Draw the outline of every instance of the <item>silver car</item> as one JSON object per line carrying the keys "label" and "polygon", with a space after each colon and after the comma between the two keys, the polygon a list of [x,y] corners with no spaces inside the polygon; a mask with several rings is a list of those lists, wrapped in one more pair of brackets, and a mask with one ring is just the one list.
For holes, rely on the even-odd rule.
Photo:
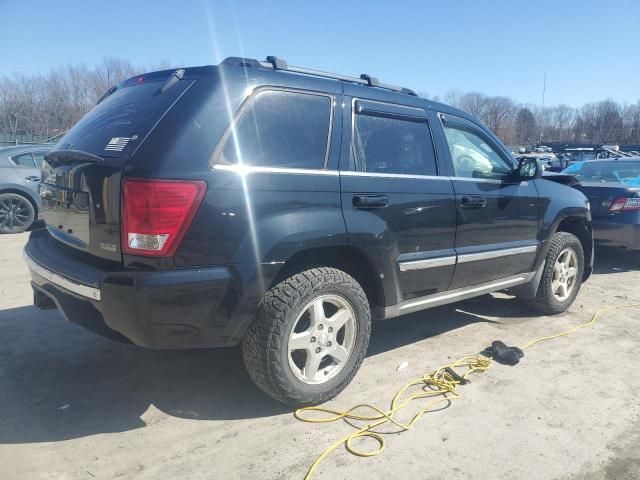
{"label": "silver car", "polygon": [[40,197],[38,191],[38,186],[40,179],[40,168],[45,154],[51,149],[53,145],[25,145],[0,148],[0,233],[19,233],[29,228],[38,217],[41,205]]}

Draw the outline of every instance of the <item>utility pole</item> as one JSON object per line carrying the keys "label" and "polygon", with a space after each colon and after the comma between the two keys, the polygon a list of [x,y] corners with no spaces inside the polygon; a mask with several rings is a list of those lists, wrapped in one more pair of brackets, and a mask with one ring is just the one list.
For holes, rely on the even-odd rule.
{"label": "utility pole", "polygon": [[[544,76],[542,94],[542,101],[541,116],[541,120],[545,119],[544,118],[545,99],[546,87],[546,81],[547,73],[545,70]],[[540,126],[540,130],[539,145],[543,144],[542,143],[543,137],[543,125],[541,124]]]}

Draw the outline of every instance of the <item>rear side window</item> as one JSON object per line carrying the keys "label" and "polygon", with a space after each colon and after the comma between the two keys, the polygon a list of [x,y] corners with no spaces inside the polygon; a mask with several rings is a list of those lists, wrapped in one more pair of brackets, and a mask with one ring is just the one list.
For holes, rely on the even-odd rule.
{"label": "rear side window", "polygon": [[331,98],[324,95],[282,91],[263,91],[255,96],[242,112],[233,129],[226,134],[219,154],[215,160],[216,164],[231,165],[240,164],[256,166],[314,169],[324,168],[327,153],[331,116]]}
{"label": "rear side window", "polygon": [[34,159],[36,166],[36,167],[40,168],[41,167],[43,162],[44,162],[44,157],[47,152],[33,152]]}
{"label": "rear side window", "polygon": [[11,157],[12,162],[17,166],[24,167],[34,168],[35,166],[33,159],[32,153],[27,153],[21,154]]}
{"label": "rear side window", "polygon": [[353,150],[353,155],[357,170],[376,173],[425,175],[437,175],[434,149],[428,125],[425,120],[416,119],[416,121],[379,116],[374,116],[361,114],[355,116]]}

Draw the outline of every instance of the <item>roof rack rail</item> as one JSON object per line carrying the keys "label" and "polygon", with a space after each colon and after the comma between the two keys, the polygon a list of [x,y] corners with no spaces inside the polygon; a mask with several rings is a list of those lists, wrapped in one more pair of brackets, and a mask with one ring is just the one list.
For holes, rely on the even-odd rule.
{"label": "roof rack rail", "polygon": [[386,89],[396,92],[413,96],[418,96],[413,90],[406,88],[382,83],[375,77],[365,74],[361,74],[359,78],[317,70],[298,67],[288,65],[286,61],[275,56],[267,56],[265,61],[258,61],[254,59],[250,59],[237,57],[229,57],[220,63],[230,65],[238,65],[246,67],[257,67],[268,68],[313,76],[338,80]]}

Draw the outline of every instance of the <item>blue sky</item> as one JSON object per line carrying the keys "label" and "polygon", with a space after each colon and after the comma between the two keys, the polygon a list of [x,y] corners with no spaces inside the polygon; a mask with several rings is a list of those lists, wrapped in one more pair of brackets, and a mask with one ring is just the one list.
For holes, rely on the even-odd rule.
{"label": "blue sky", "polygon": [[400,84],[431,95],[442,94],[451,89],[506,95],[523,102],[540,103],[544,71],[548,72],[546,104],[566,103],[573,106],[610,97],[621,102],[640,100],[640,0],[546,0],[528,1],[478,0],[366,1],[215,1],[211,0],[61,1],[0,0],[2,23],[0,30],[0,74],[45,72],[54,67],[70,63],[96,64],[105,55],[125,58],[136,64],[151,65],[165,59],[173,66],[212,64],[229,55],[263,58],[270,53],[284,58],[291,64],[355,75],[367,72],[388,83]]}

